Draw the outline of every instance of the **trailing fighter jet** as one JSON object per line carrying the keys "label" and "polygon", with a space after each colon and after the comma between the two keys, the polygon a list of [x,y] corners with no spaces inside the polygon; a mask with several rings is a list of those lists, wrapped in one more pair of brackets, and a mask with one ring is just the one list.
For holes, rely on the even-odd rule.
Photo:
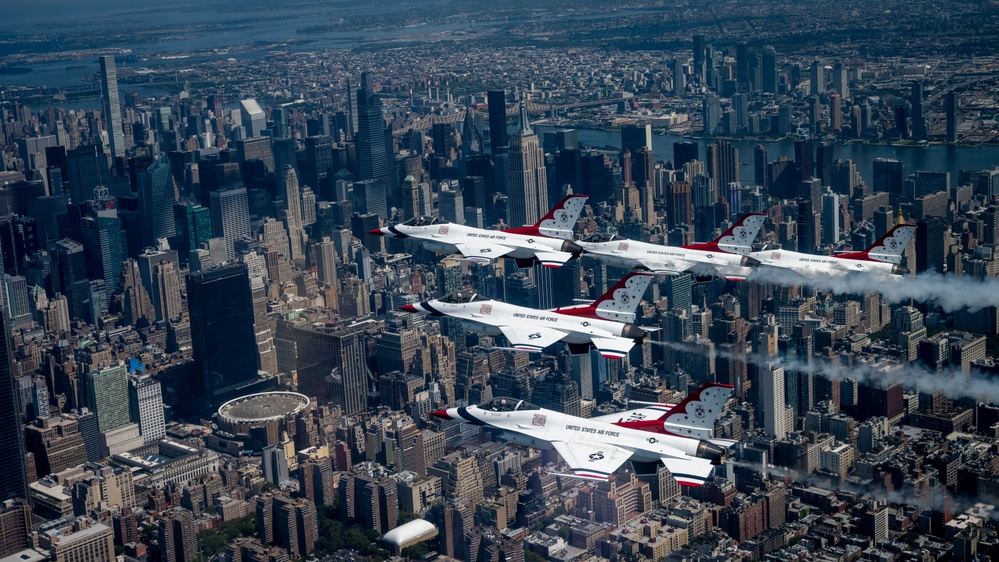
{"label": "trailing fighter jet", "polygon": [[437,217],[417,217],[396,225],[370,230],[371,234],[382,236],[401,238],[411,237],[420,240],[428,250],[449,253],[461,253],[466,260],[487,262],[504,256],[516,259],[518,267],[529,267],[538,261],[545,267],[557,268],[573,257],[578,257],[582,250],[572,239],[574,227],[587,199],[586,195],[568,195],[533,226],[526,226],[497,231],[450,223]]}
{"label": "trailing fighter jet", "polygon": [[908,269],[901,265],[902,255],[907,245],[916,232],[916,226],[904,224],[895,226],[864,251],[843,253],[832,256],[823,256],[783,250],[766,250],[754,252],[749,255],[767,267],[789,269],[805,277],[838,276],[846,275],[852,272],[871,273],[886,275],[905,275],[909,273]]}
{"label": "trailing fighter jet", "polygon": [[572,354],[584,354],[593,346],[605,357],[619,359],[624,357],[634,345],[645,341],[649,331],[634,324],[635,311],[653,276],[647,273],[632,273],[623,278],[602,296],[591,304],[562,307],[552,310],[538,310],[489,299],[467,291],[454,292],[442,298],[402,306],[399,310],[431,316],[445,316],[460,319],[463,327],[467,330],[493,336],[504,335],[512,348],[521,351],[538,352],[559,341],[567,343]]}
{"label": "trailing fighter jet", "polygon": [[[713,467],[724,462],[728,444],[716,444],[700,436],[705,430],[709,432],[732,387],[725,385],[714,385],[695,392],[658,419],[615,422],[603,418],[587,419],[545,409],[521,400],[509,398],[496,398],[482,405],[437,410],[430,413],[438,418],[485,426],[504,430],[503,438],[511,442],[537,448],[554,448],[570,468],[570,473],[559,475],[590,480],[608,480],[621,465],[630,460],[637,474],[655,474],[660,464],[665,465],[680,485],[700,487],[710,477]],[[670,431],[651,432],[632,424],[645,422],[672,427]]]}
{"label": "trailing fighter jet", "polygon": [[676,247],[629,240],[615,235],[596,234],[584,241],[577,242],[585,252],[611,266],[643,269],[659,274],[678,274],[689,270],[700,275],[721,276],[732,279],[744,279],[759,262],[751,256],[753,242],[766,218],[764,214],[751,213],[742,217],[719,237],[715,241]]}

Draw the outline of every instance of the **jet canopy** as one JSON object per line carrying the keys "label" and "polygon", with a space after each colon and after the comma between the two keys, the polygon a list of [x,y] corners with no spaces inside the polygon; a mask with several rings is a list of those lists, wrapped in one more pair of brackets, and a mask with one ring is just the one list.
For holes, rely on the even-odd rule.
{"label": "jet canopy", "polygon": [[507,412],[533,410],[540,410],[539,406],[530,403],[523,400],[503,397],[497,397],[488,402],[478,405],[480,409],[497,412]]}
{"label": "jet canopy", "polygon": [[588,237],[585,241],[595,243],[600,243],[624,240],[622,236],[615,234],[596,232]]}
{"label": "jet canopy", "polygon": [[442,302],[452,304],[461,304],[480,301],[486,301],[490,299],[470,291],[456,291],[448,294],[439,300]]}
{"label": "jet canopy", "polygon": [[410,219],[402,223],[403,225],[410,226],[429,226],[448,223],[449,222],[438,217],[418,216]]}

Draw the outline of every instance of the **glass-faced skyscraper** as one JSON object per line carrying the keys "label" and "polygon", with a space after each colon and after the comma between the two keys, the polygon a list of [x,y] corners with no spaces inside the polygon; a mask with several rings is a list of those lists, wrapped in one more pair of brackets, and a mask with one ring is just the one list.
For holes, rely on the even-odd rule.
{"label": "glass-faced skyscraper", "polygon": [[113,55],[100,56],[100,65],[102,84],[103,109],[107,117],[108,136],[112,157],[125,157],[125,148],[117,80],[116,67]]}
{"label": "glass-faced skyscraper", "polygon": [[188,278],[187,285],[194,364],[194,385],[202,406],[211,410],[239,394],[240,389],[254,381],[257,375],[257,347],[254,329],[253,306],[247,266],[241,263],[233,264],[191,274]]}
{"label": "glass-faced skyscraper", "polygon": [[0,363],[0,463],[4,467],[0,474],[0,501],[16,497],[27,498],[27,479],[24,461],[24,441],[17,396],[18,390],[12,362],[12,349],[8,323],[4,313],[0,310]]}
{"label": "glass-faced skyscraper", "polygon": [[157,238],[167,238],[176,235],[176,230],[172,210],[175,199],[174,183],[169,160],[166,153],[161,153],[158,159],[147,169],[138,174],[138,187],[139,203],[142,219],[140,230],[142,234],[142,243],[146,246],[155,246]]}
{"label": "glass-faced skyscraper", "polygon": [[356,148],[358,163],[359,181],[372,180],[366,191],[368,212],[376,214],[383,220],[388,219],[389,199],[389,163],[386,148],[385,126],[380,98],[375,94],[369,74],[366,72],[361,75],[361,87],[357,92],[358,127],[356,137]]}

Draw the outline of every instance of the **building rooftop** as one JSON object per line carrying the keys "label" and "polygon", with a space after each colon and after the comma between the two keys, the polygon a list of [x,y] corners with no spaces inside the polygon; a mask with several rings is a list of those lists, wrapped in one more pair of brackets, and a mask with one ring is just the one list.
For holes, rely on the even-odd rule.
{"label": "building rooftop", "polygon": [[432,533],[436,531],[436,526],[425,520],[421,519],[417,519],[395,528],[384,535],[381,540],[390,544],[401,547],[412,541],[416,540],[425,535]]}

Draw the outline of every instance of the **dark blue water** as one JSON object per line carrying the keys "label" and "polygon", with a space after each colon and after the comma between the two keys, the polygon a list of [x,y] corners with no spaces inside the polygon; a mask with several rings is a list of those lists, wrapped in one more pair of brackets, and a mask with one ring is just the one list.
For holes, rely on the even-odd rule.
{"label": "dark blue water", "polygon": [[[873,160],[877,158],[896,158],[905,161],[906,175],[918,170],[950,172],[952,185],[956,185],[959,170],[989,168],[999,164],[999,146],[957,147],[951,145],[907,146],[897,146],[852,143],[834,146],[833,157],[852,160],[866,183],[872,185]],[[732,144],[739,150],[740,168],[740,179],[744,185],[753,185],[755,176],[754,147],[761,143],[768,152],[768,161],[775,161],[782,155],[794,160],[794,143],[786,141],[758,141],[732,140]],[[653,151],[658,159],[673,161],[673,142],[696,141],[699,145],[700,160],[706,159],[706,144],[705,140],[685,138],[677,135],[653,135]],[[578,129],[577,133],[580,144],[596,147],[611,146],[621,147],[620,131]],[[536,130],[540,134],[553,127],[537,126]]]}

